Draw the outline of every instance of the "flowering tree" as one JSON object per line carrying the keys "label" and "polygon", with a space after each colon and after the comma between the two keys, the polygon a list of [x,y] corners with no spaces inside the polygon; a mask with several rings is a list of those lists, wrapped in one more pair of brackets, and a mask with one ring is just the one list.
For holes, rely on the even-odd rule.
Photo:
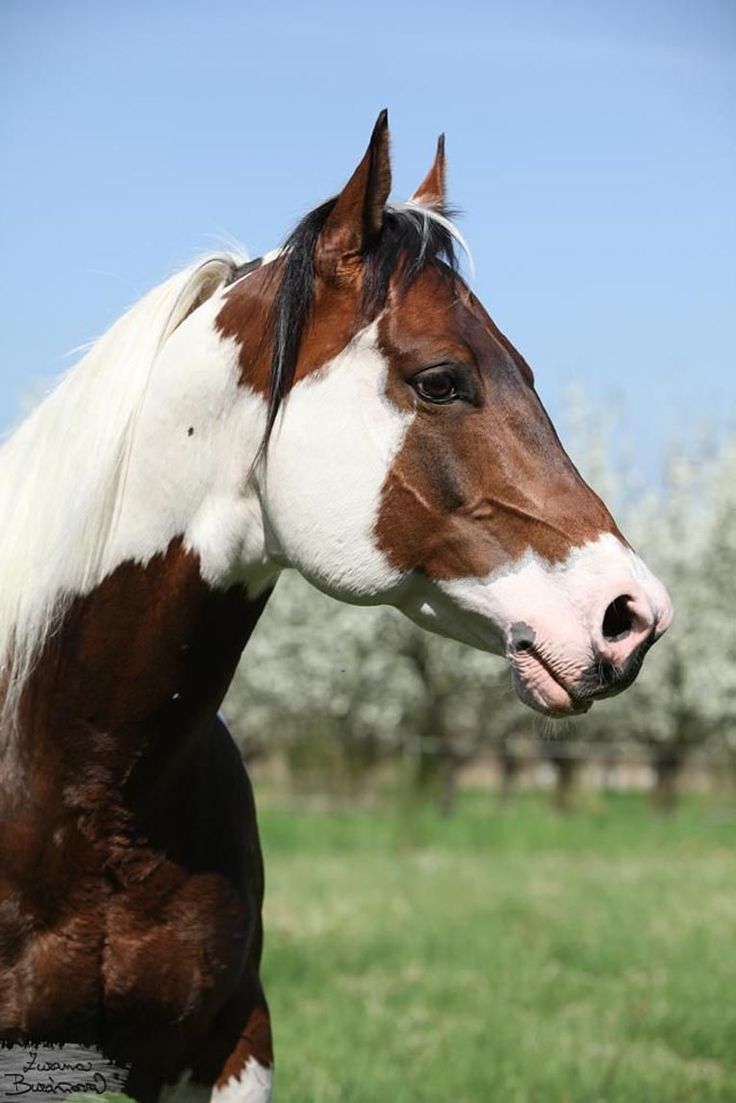
{"label": "flowering tree", "polygon": [[442,806],[448,811],[453,801],[457,769],[506,727],[498,721],[511,709],[516,725],[528,715],[513,697],[506,673],[500,674],[498,660],[422,631],[393,609],[342,605],[312,589],[294,572],[286,572],[253,636],[223,708],[247,757],[257,753],[265,746],[280,746],[292,755],[306,744],[318,742],[321,758],[337,752],[341,760],[363,771],[390,755],[409,758],[415,783],[422,792],[439,787]]}
{"label": "flowering tree", "polygon": [[250,642],[223,708],[242,746],[247,748],[264,744],[281,748],[306,771],[310,761],[332,759],[332,768],[344,771],[365,770],[394,750],[418,705],[419,691],[410,668],[396,648],[387,611],[373,608],[358,608],[336,602],[313,589],[294,572],[285,572]]}
{"label": "flowering tree", "polygon": [[736,710],[736,641],[733,579],[736,575],[736,443],[731,439],[714,451],[702,444],[692,456],[671,452],[660,487],[643,486],[625,471],[608,469],[609,496],[621,500],[616,512],[627,535],[669,588],[675,606],[675,620],[663,644],[652,651],[636,684],[622,696],[594,708],[581,724],[582,732],[591,739],[628,735],[642,742],[650,751],[656,780],[653,796],[661,808],[670,808],[674,802],[678,777],[692,749],[712,738],[733,739]]}

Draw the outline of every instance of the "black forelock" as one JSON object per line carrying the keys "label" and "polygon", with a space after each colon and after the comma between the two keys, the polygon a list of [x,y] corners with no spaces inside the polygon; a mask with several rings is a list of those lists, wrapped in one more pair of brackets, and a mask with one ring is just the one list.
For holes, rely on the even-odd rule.
{"label": "black forelock", "polygon": [[[266,448],[278,415],[293,383],[303,332],[313,309],[315,281],[315,251],[318,238],[337,200],[335,196],[313,210],[302,219],[284,243],[282,275],[274,300],[268,329],[272,337],[267,420],[262,448]],[[362,253],[363,285],[361,312],[366,323],[377,316],[385,303],[392,276],[397,275],[404,291],[429,264],[441,267],[454,279],[458,274],[459,262],[456,240],[448,227],[420,207],[386,207],[381,231]],[[451,213],[444,209],[441,213],[447,220]]]}

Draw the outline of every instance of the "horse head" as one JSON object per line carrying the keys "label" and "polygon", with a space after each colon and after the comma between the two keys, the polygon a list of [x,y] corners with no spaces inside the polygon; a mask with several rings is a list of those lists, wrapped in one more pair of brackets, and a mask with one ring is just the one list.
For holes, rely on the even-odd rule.
{"label": "horse head", "polygon": [[[321,590],[349,602],[392,604],[425,628],[509,658],[518,695],[531,706],[553,716],[584,712],[594,700],[620,691],[633,681],[646,651],[671,623],[668,593],[627,543],[603,502],[582,478],[564,449],[536,391],[531,368],[498,328],[457,270],[459,235],[446,214],[444,141],[441,137],[432,169],[407,204],[390,205],[389,129],[385,112],[379,116],[366,153],[341,193],[307,216],[275,257],[230,290],[217,320],[221,332],[239,340],[243,385],[259,393],[267,407],[265,445],[255,471],[269,558],[278,565],[294,567]],[[271,319],[271,348],[258,339],[258,314]]]}

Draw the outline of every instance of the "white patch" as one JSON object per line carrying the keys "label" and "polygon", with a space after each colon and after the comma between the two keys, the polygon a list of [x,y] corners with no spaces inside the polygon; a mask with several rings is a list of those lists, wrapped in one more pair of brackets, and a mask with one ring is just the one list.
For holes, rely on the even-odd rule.
{"label": "white patch", "polygon": [[254,1058],[250,1057],[239,1077],[232,1076],[225,1085],[214,1089],[212,1093],[212,1103],[270,1103],[272,1096],[273,1070],[260,1065]]}
{"label": "white patch", "polygon": [[340,599],[361,603],[385,601],[406,576],[392,567],[376,546],[375,529],[384,481],[413,417],[391,405],[384,393],[388,365],[377,344],[377,321],[364,329],[338,357],[294,386],[271,440],[262,492],[268,534],[267,547],[278,563],[294,567],[319,588]]}
{"label": "white patch", "polygon": [[106,552],[105,573],[126,560],[144,563],[183,533],[185,545],[199,555],[203,577],[213,585],[224,585],[239,576],[243,562],[255,564],[263,554],[263,532],[256,490],[247,480],[265,422],[264,400],[239,383],[238,343],[232,338],[223,339],[214,326],[223,296],[217,294],[182,324],[170,338],[157,363],[137,429],[115,532]]}
{"label": "white patch", "polygon": [[[112,327],[0,449],[0,579],[0,675],[9,678],[4,713],[12,714],[19,690],[43,641],[52,628],[61,598],[89,591],[128,553],[143,561],[162,548],[182,516],[167,494],[177,494],[187,480],[195,448],[187,448],[186,425],[177,425],[177,433],[166,440],[154,432],[158,414],[161,428],[171,429],[176,416],[203,415],[209,430],[223,410],[221,393],[209,407],[200,387],[192,387],[202,405],[194,408],[188,392],[193,381],[182,370],[174,393],[182,398],[177,411],[155,409],[161,390],[159,369],[175,337],[202,313],[195,306],[211,296],[226,282],[240,258],[217,254],[182,272],[149,293]],[[207,363],[197,364],[201,379],[212,370],[217,388],[223,385],[210,347],[206,349]],[[189,488],[188,509],[198,493],[202,507],[206,493],[200,485]],[[203,476],[201,461],[192,475],[195,482]],[[164,506],[163,515],[153,518],[153,506]]]}
{"label": "white patch", "polygon": [[551,564],[530,550],[518,561],[481,579],[467,579],[438,583],[439,588],[452,599],[456,606],[496,625],[495,635],[484,641],[489,649],[494,649],[499,629],[505,645],[512,624],[522,621],[534,627],[539,636],[546,639],[559,632],[578,637],[589,647],[590,639],[599,640],[606,607],[621,594],[641,594],[649,627],[662,616],[669,617],[670,603],[664,588],[635,553],[611,533],[605,533],[593,541],[572,549],[563,562]]}

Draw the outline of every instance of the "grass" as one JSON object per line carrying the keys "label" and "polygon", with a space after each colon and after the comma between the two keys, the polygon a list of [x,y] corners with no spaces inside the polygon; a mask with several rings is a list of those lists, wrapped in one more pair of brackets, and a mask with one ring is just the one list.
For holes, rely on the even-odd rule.
{"label": "grass", "polygon": [[541,796],[526,795],[501,808],[485,795],[467,794],[456,817],[442,821],[429,809],[326,812],[282,807],[266,794],[260,797],[260,822],[267,867],[266,950],[263,974],[271,1006],[277,1049],[277,1103],[736,1103],[736,807],[689,797],[673,817],[656,818],[641,797],[630,795],[588,796],[586,808],[567,818],[556,816]]}
{"label": "grass", "polygon": [[658,820],[638,796],[597,797],[588,808],[567,819],[554,815],[541,797],[519,797],[502,811],[486,796],[469,794],[454,819],[442,822],[430,810],[331,813],[283,808],[262,799],[260,816],[268,879],[264,979],[271,1006],[277,1050],[277,1103],[667,1103],[736,1101],[736,812],[689,798],[673,817]]}

